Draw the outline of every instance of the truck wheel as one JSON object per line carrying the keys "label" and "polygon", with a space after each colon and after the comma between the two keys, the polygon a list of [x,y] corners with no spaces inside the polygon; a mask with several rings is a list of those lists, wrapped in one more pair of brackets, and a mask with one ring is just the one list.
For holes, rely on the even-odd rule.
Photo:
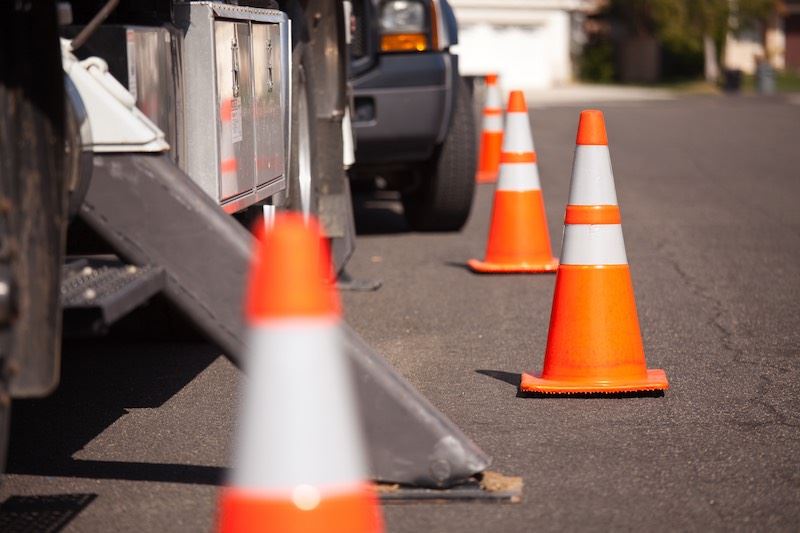
{"label": "truck wheel", "polygon": [[475,155],[475,128],[472,110],[472,96],[465,82],[460,79],[450,129],[444,142],[437,148],[433,158],[418,169],[420,184],[417,189],[403,196],[403,203],[406,219],[411,228],[418,231],[458,231],[463,227],[470,213],[473,198],[476,166]]}
{"label": "truck wheel", "polygon": [[4,466],[12,396],[43,396],[57,384],[61,340],[60,275],[64,252],[67,215],[67,189],[64,168],[64,84],[56,20],[55,1],[0,2],[0,469]]}
{"label": "truck wheel", "polygon": [[302,212],[306,215],[318,215],[318,194],[316,181],[313,177],[319,175],[316,159],[314,155],[315,121],[314,105],[312,97],[313,89],[308,57],[309,53],[308,44],[300,42],[294,48],[292,55],[292,77],[291,142],[288,178],[288,197],[286,207],[291,210]]}

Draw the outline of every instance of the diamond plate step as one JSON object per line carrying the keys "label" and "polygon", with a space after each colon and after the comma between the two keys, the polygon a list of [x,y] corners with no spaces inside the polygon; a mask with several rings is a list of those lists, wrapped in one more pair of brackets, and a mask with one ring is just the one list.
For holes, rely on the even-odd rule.
{"label": "diamond plate step", "polygon": [[123,263],[117,260],[81,260],[64,265],[62,269],[61,298],[64,315],[64,332],[70,335],[89,335],[105,332],[109,326],[158,293],[164,288],[166,279],[162,268],[151,266],[140,267]]}

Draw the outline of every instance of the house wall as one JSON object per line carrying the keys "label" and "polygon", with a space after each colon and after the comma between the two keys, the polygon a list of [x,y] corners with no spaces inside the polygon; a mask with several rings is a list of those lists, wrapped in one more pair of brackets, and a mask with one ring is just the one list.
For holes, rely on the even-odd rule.
{"label": "house wall", "polygon": [[566,84],[572,80],[573,66],[570,52],[571,34],[571,11],[583,6],[585,2],[572,0],[560,1],[512,0],[451,0],[459,22],[459,51],[461,72],[468,75],[481,75],[495,71],[501,75],[501,82],[504,88],[539,89]]}
{"label": "house wall", "polygon": [[741,70],[749,75],[754,73],[759,60],[767,59],[771,66],[779,70],[792,67],[791,59],[800,53],[800,28],[798,22],[800,18],[800,1],[793,7],[784,8],[780,13],[776,11],[768,20],[764,30],[757,29],[734,33],[729,32],[726,37],[725,50],[723,65],[727,68]]}
{"label": "house wall", "polygon": [[733,70],[740,70],[747,74],[751,74],[755,73],[757,58],[764,57],[764,47],[761,40],[761,36],[755,32],[743,32],[737,36],[729,32],[726,38],[723,64],[725,68]]}

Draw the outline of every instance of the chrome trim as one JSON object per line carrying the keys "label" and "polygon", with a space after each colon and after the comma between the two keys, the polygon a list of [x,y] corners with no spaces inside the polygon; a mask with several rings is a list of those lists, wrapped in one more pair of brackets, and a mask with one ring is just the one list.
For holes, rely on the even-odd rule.
{"label": "chrome trim", "polygon": [[288,177],[291,166],[292,113],[293,66],[292,31],[291,19],[286,18],[285,31],[281,31],[281,45],[286,52],[283,56],[283,60],[282,67],[285,74],[284,79],[284,89],[281,94],[281,104],[284,110],[284,150],[285,154],[284,165],[284,177]]}
{"label": "chrome trim", "polygon": [[248,191],[240,195],[227,199],[220,203],[220,205],[225,212],[231,214],[246,208],[256,203],[256,194],[252,191]]}
{"label": "chrome trim", "polygon": [[[89,186],[93,172],[93,160],[91,127],[86,109],[78,91],[70,77],[64,75],[66,101],[78,127],[77,131],[68,133],[77,133],[78,139],[66,139],[66,152],[65,165],[67,169],[67,178],[69,198],[69,216],[76,216],[82,203]],[[78,153],[72,153],[73,149]]]}
{"label": "chrome trim", "polygon": [[285,190],[286,188],[286,179],[283,175],[268,183],[259,186],[256,192],[256,201],[261,202]]}

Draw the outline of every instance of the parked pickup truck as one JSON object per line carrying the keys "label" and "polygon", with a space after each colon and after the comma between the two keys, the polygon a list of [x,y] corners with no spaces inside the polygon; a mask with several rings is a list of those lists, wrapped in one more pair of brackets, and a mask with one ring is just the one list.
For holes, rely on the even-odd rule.
{"label": "parked pickup truck", "polygon": [[351,179],[362,182],[378,179],[382,187],[401,192],[406,219],[413,230],[448,231],[461,229],[469,214],[474,190],[475,160],[475,135],[471,88],[459,76],[458,57],[450,51],[457,42],[457,25],[452,9],[446,0],[352,0],[351,80],[354,98],[353,124],[356,140],[356,164],[351,171]]}

